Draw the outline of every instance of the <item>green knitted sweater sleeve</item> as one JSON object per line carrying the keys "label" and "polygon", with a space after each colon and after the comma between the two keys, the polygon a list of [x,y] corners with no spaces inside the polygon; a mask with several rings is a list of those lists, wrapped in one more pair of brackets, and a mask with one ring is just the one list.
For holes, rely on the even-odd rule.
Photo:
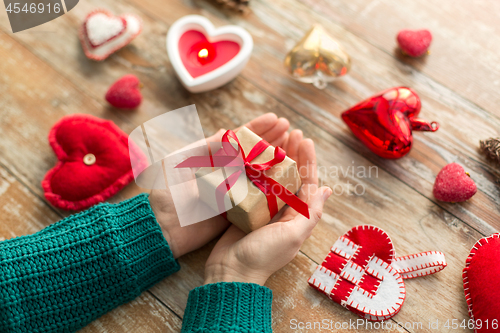
{"label": "green knitted sweater sleeve", "polygon": [[221,282],[222,283],[209,284],[193,289],[189,294],[187,306],[185,311],[181,333],[272,333],[272,317],[271,313],[272,307],[272,292],[269,288],[261,286],[257,284],[232,282],[233,283]]}
{"label": "green knitted sweater sleeve", "polygon": [[179,265],[173,256],[150,207],[147,195],[143,194],[118,204],[101,204],[81,213],[70,216],[32,235],[19,237],[0,242],[0,333],[27,332],[31,333],[46,332],[74,332],[112,309],[137,297],[140,293],[165,277],[179,270]]}

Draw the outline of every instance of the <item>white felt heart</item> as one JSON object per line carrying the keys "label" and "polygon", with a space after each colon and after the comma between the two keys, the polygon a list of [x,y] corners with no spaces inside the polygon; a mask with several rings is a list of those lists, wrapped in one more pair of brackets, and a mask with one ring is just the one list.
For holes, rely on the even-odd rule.
{"label": "white felt heart", "polygon": [[126,22],[121,18],[117,17],[109,16],[103,13],[96,13],[88,18],[86,25],[87,35],[90,42],[93,46],[98,46],[115,37],[124,32]]}
{"label": "white felt heart", "polygon": [[90,13],[81,27],[79,33],[79,37],[86,56],[91,59],[99,61],[105,59],[115,51],[125,46],[141,32],[142,28],[142,23],[140,18],[131,14],[126,14],[122,16],[115,16],[106,10],[98,9]]}
{"label": "white felt heart", "polygon": [[[235,78],[243,69],[250,57],[253,47],[253,40],[250,34],[244,29],[240,27],[231,25],[215,28],[211,22],[205,17],[197,15],[188,15],[176,21],[170,28],[167,35],[167,52],[172,65],[183,86],[191,92],[197,93],[215,89],[225,84]],[[240,49],[237,55],[226,63],[219,67],[203,75],[193,78],[186,69],[181,59],[179,52],[179,38],[186,32],[192,30],[198,31],[204,34],[210,43],[214,43],[220,41],[232,41],[240,44]]]}

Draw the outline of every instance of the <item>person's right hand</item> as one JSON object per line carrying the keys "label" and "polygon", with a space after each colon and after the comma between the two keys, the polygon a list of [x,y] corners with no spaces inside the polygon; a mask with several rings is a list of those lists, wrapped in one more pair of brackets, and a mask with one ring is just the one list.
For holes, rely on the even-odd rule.
{"label": "person's right hand", "polygon": [[321,217],[324,203],[332,193],[331,189],[327,187],[318,188],[318,182],[315,151],[313,141],[309,139],[303,140],[301,131],[293,130],[284,146],[288,156],[297,162],[302,182],[299,197],[309,205],[310,218],[307,219],[288,206],[277,220],[247,235],[235,225],[231,225],[214,247],[206,263],[205,276],[205,284],[220,282],[240,282],[255,283],[263,285],[270,276],[291,261],[297,254],[302,244],[311,234],[313,229]]}

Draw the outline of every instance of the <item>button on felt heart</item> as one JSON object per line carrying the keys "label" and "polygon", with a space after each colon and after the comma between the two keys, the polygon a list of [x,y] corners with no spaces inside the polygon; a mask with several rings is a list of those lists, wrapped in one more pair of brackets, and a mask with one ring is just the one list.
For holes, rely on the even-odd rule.
{"label": "button on felt heart", "polygon": [[[58,159],[56,166],[47,172],[42,183],[46,198],[55,206],[63,209],[74,210],[84,209],[103,201],[115,194],[134,178],[132,173],[128,142],[128,136],[112,122],[88,115],[77,114],[64,117],[55,124],[49,134],[49,141]],[[131,146],[132,157],[140,165],[146,165],[146,158],[138,148]]]}
{"label": "button on felt heart", "polygon": [[241,27],[233,26],[225,26],[216,29],[209,20],[204,17],[196,15],[189,15],[178,20],[170,27],[167,37],[167,52],[173,67],[182,84],[191,92],[202,92],[217,88],[227,83],[239,74],[246,64],[250,56],[253,46],[253,41],[249,33]]}
{"label": "button on felt heart", "polygon": [[421,108],[420,98],[412,89],[404,87],[396,87],[384,91],[361,102],[342,113],[342,118],[352,131],[367,147],[380,157],[392,159],[403,157],[410,151],[413,141],[412,130],[421,131],[436,131],[440,127],[436,122],[428,123],[427,121],[417,118]]}
{"label": "button on felt heart", "polygon": [[368,225],[356,226],[339,238],[332,247],[329,254],[313,274],[308,281],[312,287],[325,294],[333,301],[345,307],[365,319],[376,321],[388,320],[400,311],[406,296],[405,284],[403,280],[435,273],[447,267],[443,253],[432,251],[396,258],[392,242],[388,235],[382,229]]}
{"label": "button on felt heart", "polygon": [[141,20],[136,15],[128,14],[118,17],[103,9],[97,9],[89,14],[86,18],[80,29],[79,35],[82,46],[85,53],[88,58],[99,61],[105,59],[115,51],[125,46],[141,32],[142,28]]}
{"label": "button on felt heart", "polygon": [[466,261],[466,265],[463,271],[463,279],[465,296],[468,306],[469,315],[475,322],[475,333],[483,333],[498,332],[500,328],[500,290],[499,286],[500,276],[500,234],[496,233],[488,237],[480,239],[472,248]]}

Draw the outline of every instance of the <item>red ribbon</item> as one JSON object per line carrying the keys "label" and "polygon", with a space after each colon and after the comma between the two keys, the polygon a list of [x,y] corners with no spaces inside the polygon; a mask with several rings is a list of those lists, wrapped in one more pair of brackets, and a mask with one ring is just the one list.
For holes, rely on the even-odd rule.
{"label": "red ribbon", "polygon": [[[266,196],[271,218],[273,218],[278,212],[278,206],[277,199],[278,197],[295,210],[307,218],[309,217],[308,205],[296,196],[285,187],[273,179],[265,175],[264,171],[268,170],[285,159],[286,155],[285,151],[281,147],[276,147],[274,151],[274,158],[264,163],[250,163],[266,149],[271,145],[264,140],[259,141],[252,149],[247,156],[246,155],[236,135],[233,131],[229,130],[222,136],[222,148],[217,151],[214,155],[190,157],[174,167],[178,168],[209,167],[234,167],[244,165],[246,175],[254,185],[262,191]],[[224,202],[224,196],[233,186],[243,171],[239,170],[232,174],[216,188],[216,195],[219,211],[221,212],[225,211]],[[238,144],[238,149],[235,149],[229,140],[232,139]]]}

